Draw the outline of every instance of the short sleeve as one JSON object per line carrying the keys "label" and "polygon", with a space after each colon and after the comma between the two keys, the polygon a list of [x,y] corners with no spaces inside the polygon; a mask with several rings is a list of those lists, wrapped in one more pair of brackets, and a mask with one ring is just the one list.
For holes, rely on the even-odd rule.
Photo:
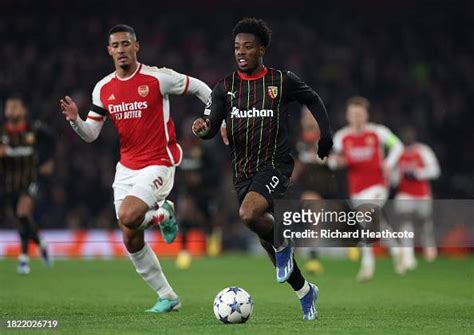
{"label": "short sleeve", "polygon": [[189,86],[189,77],[186,75],[177,72],[171,69],[165,68],[158,69],[158,73],[160,84],[160,90],[163,95],[182,95],[186,94]]}

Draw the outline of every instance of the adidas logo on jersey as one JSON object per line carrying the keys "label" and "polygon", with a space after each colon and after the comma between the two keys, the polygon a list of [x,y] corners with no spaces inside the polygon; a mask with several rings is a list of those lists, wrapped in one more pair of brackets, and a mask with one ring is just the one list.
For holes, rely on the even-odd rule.
{"label": "adidas logo on jersey", "polygon": [[110,101],[115,100],[115,98],[114,94],[111,94],[107,100]]}
{"label": "adidas logo on jersey", "polygon": [[259,110],[254,107],[250,110],[240,110],[236,107],[233,107],[231,114],[231,118],[245,118],[266,117],[273,117],[274,113],[272,109],[265,109]]}

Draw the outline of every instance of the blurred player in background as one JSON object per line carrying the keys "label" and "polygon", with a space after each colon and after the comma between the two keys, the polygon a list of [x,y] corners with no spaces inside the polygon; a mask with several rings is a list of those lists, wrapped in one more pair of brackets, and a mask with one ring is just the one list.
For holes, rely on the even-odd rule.
{"label": "blurred player in background", "polygon": [[85,122],[79,117],[76,103],[68,95],[60,101],[62,113],[80,137],[87,142],[92,142],[97,138],[107,117],[111,119],[117,129],[120,140],[120,161],[117,165],[115,179],[113,184],[115,209],[124,242],[131,260],[137,271],[159,296],[158,301],[148,312],[161,313],[179,309],[181,305],[180,300],[166,279],[156,255],[144,239],[144,229],[152,226],[159,225],[165,241],[170,243],[176,238],[177,228],[173,204],[165,199],[173,188],[175,170],[182,160],[182,149],[176,141],[174,124],[170,114],[169,95],[178,95],[193,94],[205,103],[211,91],[208,86],[199,80],[165,68],[152,67],[138,62],[137,55],[140,47],[134,29],[129,26],[121,24],[114,27],[109,31],[108,52],[114,62],[115,70],[97,83],[92,93],[92,106]]}
{"label": "blurred player in background", "polygon": [[217,203],[218,184],[216,181],[220,176],[220,165],[219,165],[212,147],[213,143],[206,143],[206,145],[189,131],[194,119],[193,117],[182,122],[182,138],[179,140],[183,148],[183,160],[177,173],[177,177],[181,182],[177,189],[179,206],[177,212],[177,217],[180,229],[181,245],[181,249],[176,260],[176,266],[180,269],[188,269],[191,264],[192,258],[190,250],[190,246],[193,242],[190,238],[189,232],[194,229],[200,229],[206,234],[208,247],[207,254],[211,256],[216,256],[219,252],[220,242],[216,241],[217,229],[214,223],[215,214]]}
{"label": "blurred player in background", "polygon": [[[297,196],[303,201],[320,200],[324,198],[329,199],[333,199],[337,197],[337,191],[333,173],[328,167],[326,162],[317,157],[317,142],[320,135],[319,126],[311,113],[306,106],[303,106],[300,120],[301,134],[296,146],[297,155],[295,161],[295,166],[291,178],[291,182],[293,185],[293,190],[296,190]],[[323,266],[319,258],[318,249],[314,248],[309,251],[309,257],[304,266],[305,270],[310,273],[319,274],[323,272]]]}
{"label": "blurred player in background", "polygon": [[52,175],[54,167],[53,157],[54,153],[54,138],[51,132],[44,124],[37,122],[30,124],[27,118],[27,109],[23,100],[19,97],[12,97],[6,100],[5,108],[4,121],[0,129],[0,174],[2,178],[2,187],[6,206],[5,210],[12,212],[18,220],[18,227],[21,243],[21,251],[17,270],[19,274],[30,274],[28,246],[30,240],[39,246],[43,262],[47,266],[52,266],[52,261],[48,253],[46,243],[39,237],[38,228],[34,220],[34,208],[42,183],[48,177]]}
{"label": "blurred player in background", "polygon": [[[437,252],[434,234],[434,230],[432,218],[432,194],[430,181],[440,176],[440,169],[438,161],[433,151],[428,145],[418,142],[416,131],[413,127],[407,126],[401,130],[401,137],[405,147],[398,164],[398,174],[399,182],[396,197],[395,207],[398,213],[402,218],[402,230],[413,231],[415,228],[414,221],[419,221],[422,227],[422,244],[424,247],[424,255],[426,260],[433,261],[437,256]],[[413,239],[406,239],[402,242],[405,248],[403,250],[407,269],[411,270],[415,269],[417,264],[415,256]]]}
{"label": "blurred player in background", "polygon": [[317,94],[293,73],[266,67],[263,63],[263,57],[270,42],[271,32],[264,20],[252,18],[246,18],[237,23],[233,30],[234,44],[234,54],[238,69],[217,83],[204,112],[204,116],[193,123],[193,133],[204,139],[214,138],[225,119],[234,172],[234,184],[240,206],[239,215],[248,228],[258,235],[265,249],[276,266],[277,282],[288,282],[296,292],[302,307],[304,320],[314,320],[317,316],[315,303],[318,295],[318,288],[304,279],[293,257],[294,251],[294,242],[274,234],[273,200],[283,196],[287,189],[294,163],[290,153],[287,105],[295,100],[307,106],[320,126],[321,135],[319,141],[318,154],[322,159],[328,155],[332,145],[330,128],[327,113],[323,103]]}
{"label": "blurred player in background", "polygon": [[[333,152],[328,161],[330,168],[347,168],[349,195],[353,206],[357,207],[365,203],[373,203],[382,208],[388,198],[388,183],[391,172],[395,167],[403,151],[403,146],[401,142],[387,127],[368,122],[370,103],[365,97],[356,96],[349,99],[346,106],[346,117],[349,125],[341,129],[335,134]],[[357,277],[358,281],[366,281],[373,278],[375,267],[375,261],[372,246],[361,247],[362,254],[361,267]],[[390,249],[394,262],[396,272],[402,274],[404,271],[401,251],[395,240],[386,240],[386,244],[390,244]],[[384,150],[388,150],[387,156],[384,155]]]}

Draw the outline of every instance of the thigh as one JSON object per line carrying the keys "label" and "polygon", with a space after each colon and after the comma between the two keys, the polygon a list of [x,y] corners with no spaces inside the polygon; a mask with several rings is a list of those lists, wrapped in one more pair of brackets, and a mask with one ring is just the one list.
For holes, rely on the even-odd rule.
{"label": "thigh", "polygon": [[149,208],[152,208],[162,204],[172,190],[174,183],[175,167],[160,166],[154,165],[155,166],[150,166],[143,169],[133,178],[133,187],[127,195],[137,197],[147,204]]}
{"label": "thigh", "polygon": [[275,169],[269,169],[261,172],[252,177],[252,182],[249,187],[248,192],[252,191],[258,193],[267,200],[270,210],[273,210],[274,200],[282,198],[285,194],[288,188],[289,182],[289,178],[281,173]]}
{"label": "thigh", "polygon": [[34,201],[32,197],[28,194],[24,193],[22,193],[19,197],[17,204],[16,211],[16,215],[19,217],[27,217],[32,215],[34,206]]}
{"label": "thigh", "polygon": [[121,206],[125,198],[131,190],[133,186],[133,180],[135,175],[135,171],[128,169],[119,163],[118,163],[116,167],[116,171],[114,181],[112,186],[114,195],[114,204],[117,220],[118,218],[118,213]]}

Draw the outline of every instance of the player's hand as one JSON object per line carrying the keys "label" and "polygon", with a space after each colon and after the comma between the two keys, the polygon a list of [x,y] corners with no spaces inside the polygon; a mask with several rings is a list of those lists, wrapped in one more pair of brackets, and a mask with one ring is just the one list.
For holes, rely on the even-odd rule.
{"label": "player's hand", "polygon": [[205,136],[209,131],[210,129],[210,120],[208,119],[204,120],[203,118],[199,118],[194,121],[192,127],[192,131],[196,136],[201,137]]}
{"label": "player's hand", "polygon": [[220,133],[224,144],[227,146],[229,145],[229,140],[227,134],[227,128],[224,122],[223,123],[220,129]]}
{"label": "player's hand", "polygon": [[39,166],[39,174],[43,176],[49,176],[53,175],[54,169],[54,161],[51,159]]}
{"label": "player's hand", "polygon": [[324,158],[328,156],[330,152],[333,145],[333,142],[331,136],[324,136],[326,137],[321,137],[318,142],[318,154],[319,158],[323,160]]}
{"label": "player's hand", "polygon": [[65,98],[60,100],[60,104],[62,113],[65,117],[67,121],[74,121],[77,119],[78,115],[78,108],[76,104],[71,97],[67,96]]}

